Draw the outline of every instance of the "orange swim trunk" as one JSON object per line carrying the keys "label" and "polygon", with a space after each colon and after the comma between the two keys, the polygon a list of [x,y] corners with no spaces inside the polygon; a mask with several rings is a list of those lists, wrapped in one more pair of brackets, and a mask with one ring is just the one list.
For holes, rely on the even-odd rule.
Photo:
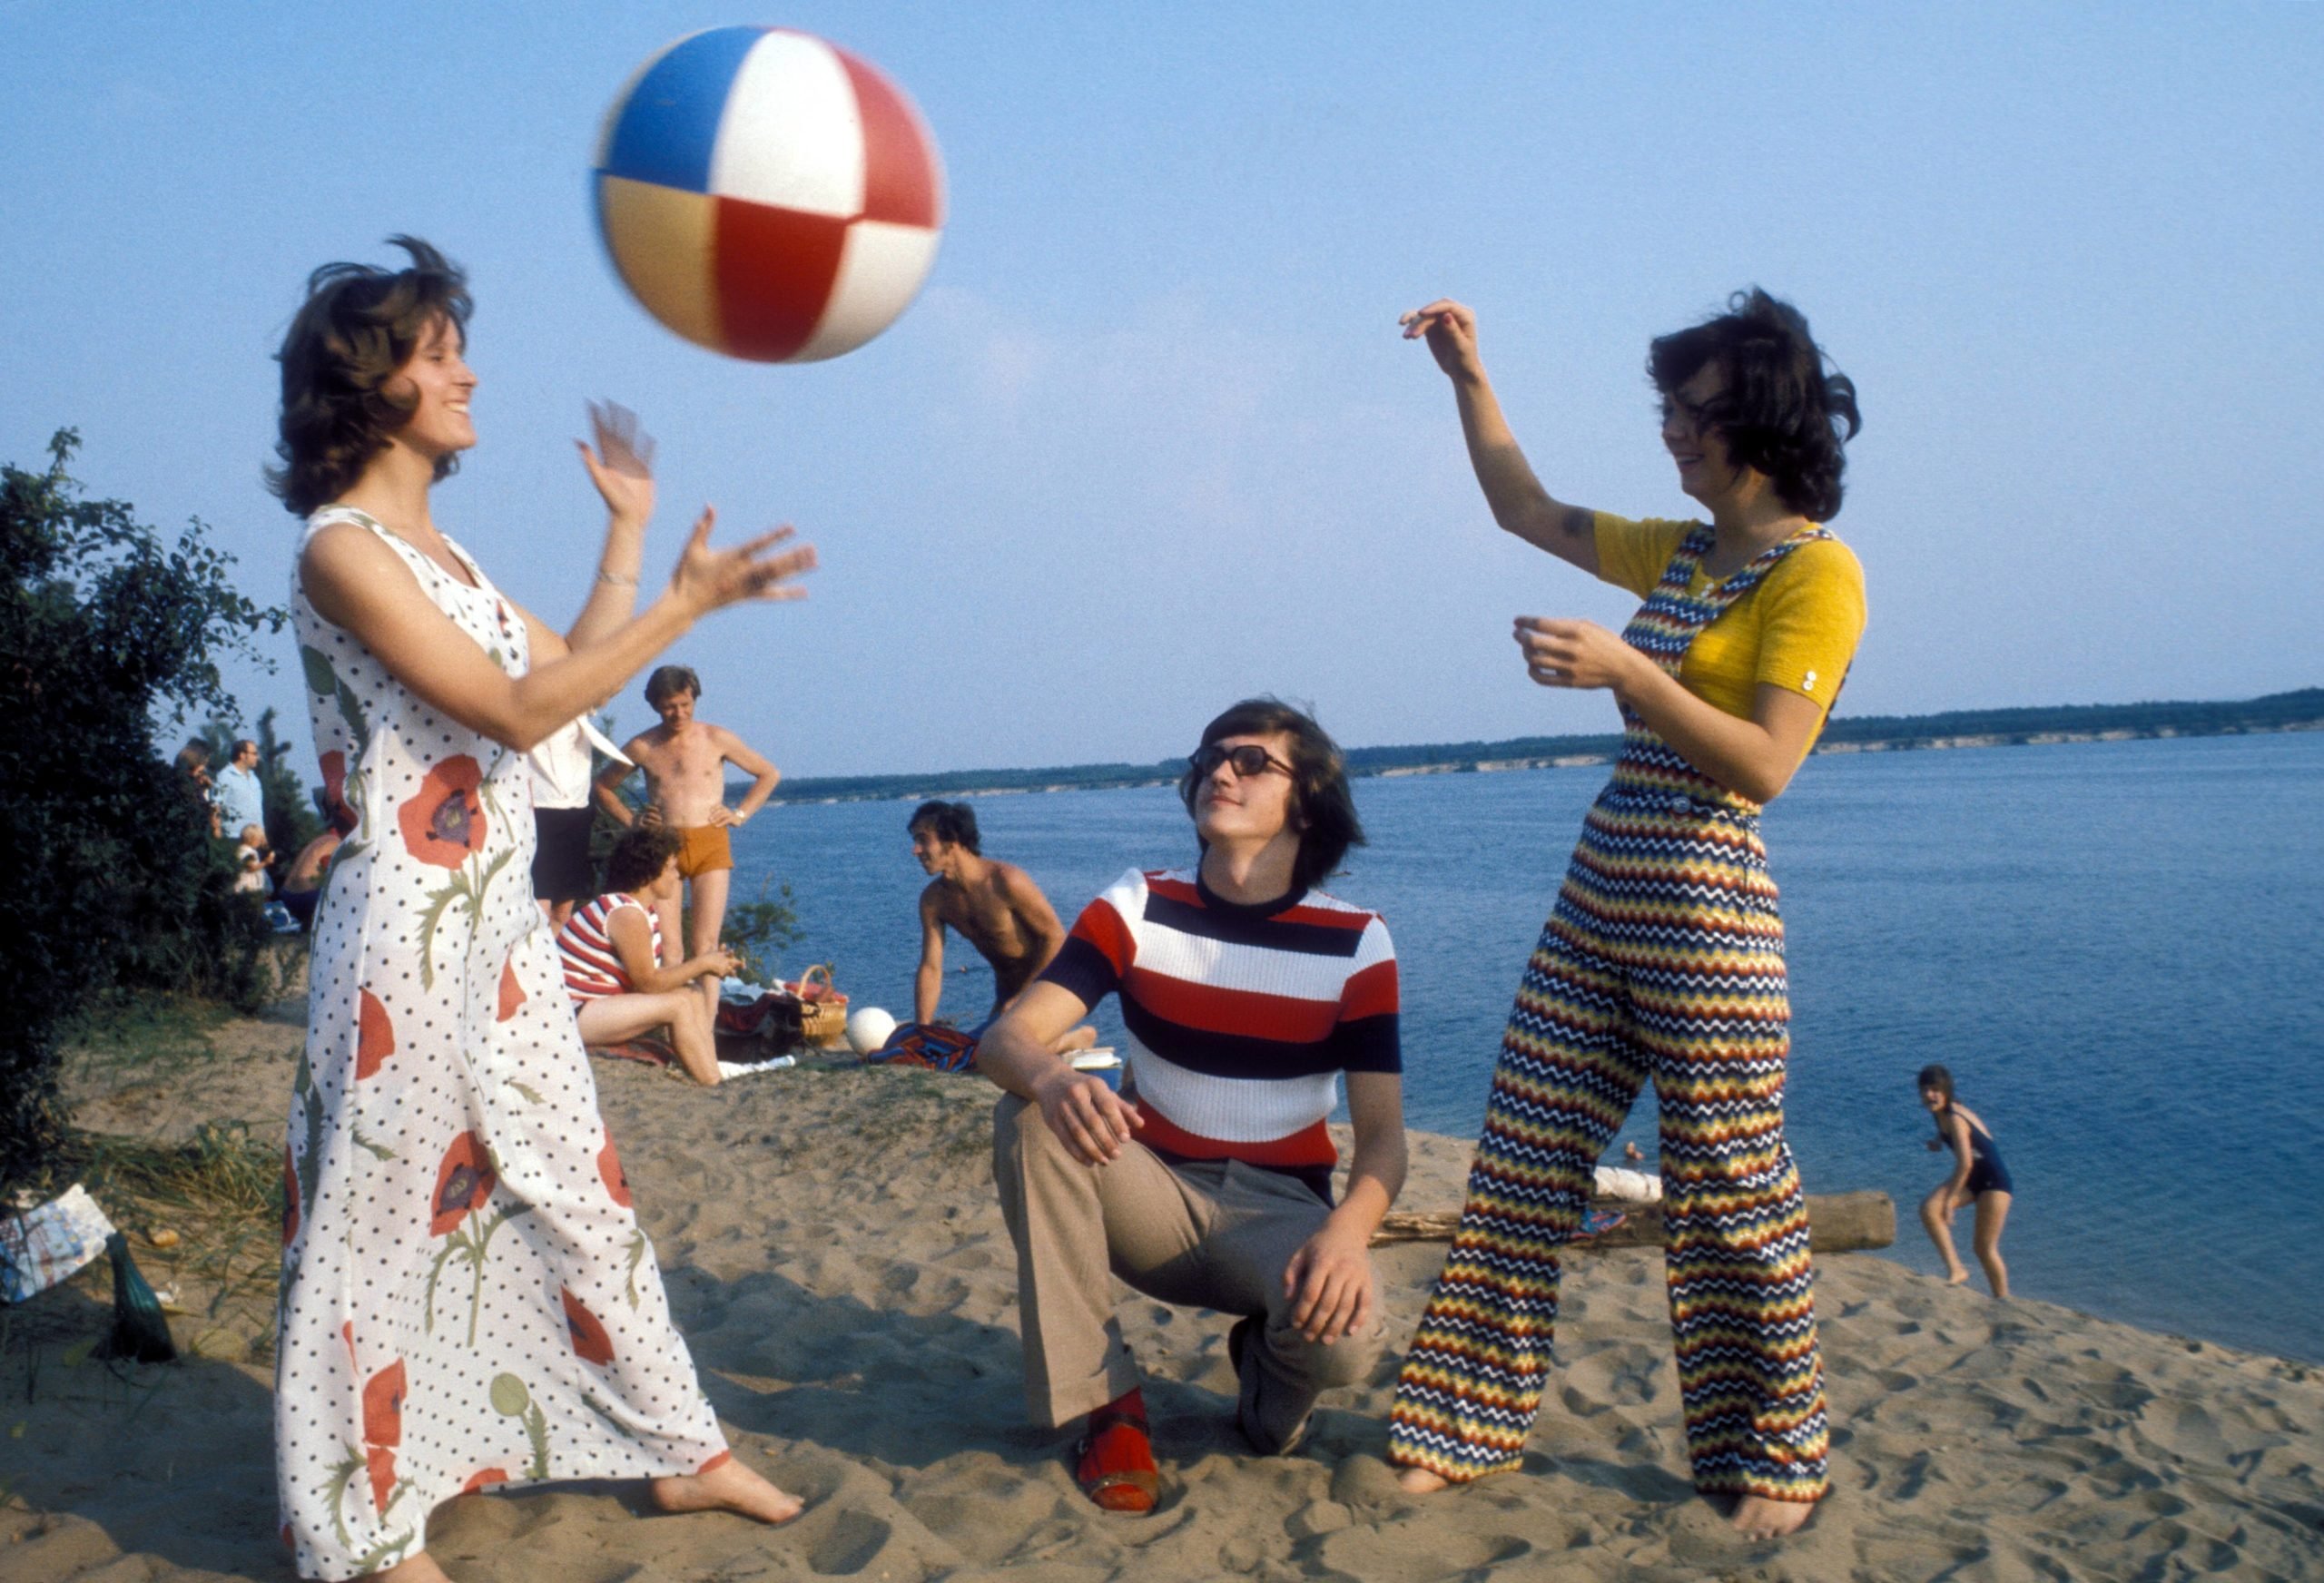
{"label": "orange swim trunk", "polygon": [[734,866],[732,855],[728,827],[722,824],[677,828],[676,832],[682,841],[677,859],[680,874],[689,880],[705,872],[732,870]]}

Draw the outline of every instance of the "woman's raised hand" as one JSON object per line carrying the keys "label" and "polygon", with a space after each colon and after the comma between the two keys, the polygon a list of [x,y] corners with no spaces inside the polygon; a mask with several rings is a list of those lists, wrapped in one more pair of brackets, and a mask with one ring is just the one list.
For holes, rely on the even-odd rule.
{"label": "woman's raised hand", "polygon": [[635,414],[617,404],[590,402],[587,408],[596,445],[594,453],[587,442],[575,442],[592,481],[615,519],[641,526],[652,515],[655,497],[652,467],[655,448],[654,440],[640,429]]}
{"label": "woman's raised hand", "polygon": [[1475,316],[1468,307],[1450,299],[1440,299],[1401,317],[1404,339],[1424,339],[1442,370],[1452,378],[1475,378],[1482,373],[1478,349]]}
{"label": "woman's raised hand", "polygon": [[817,555],[812,545],[803,544],[777,552],[775,547],[793,538],[795,530],[786,525],[730,548],[714,549],[708,543],[715,511],[706,506],[693,529],[672,579],[671,592],[690,606],[696,617],[748,600],[793,600],[805,597],[805,590],[791,580],[816,567]]}

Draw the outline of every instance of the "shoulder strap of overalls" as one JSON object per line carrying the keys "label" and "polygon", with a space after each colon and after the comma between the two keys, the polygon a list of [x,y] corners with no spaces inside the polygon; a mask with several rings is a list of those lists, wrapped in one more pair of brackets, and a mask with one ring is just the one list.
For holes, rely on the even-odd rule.
{"label": "shoulder strap of overalls", "polygon": [[[1801,530],[1781,543],[1771,546],[1724,585],[1721,609],[1728,608],[1764,580],[1791,552],[1807,545],[1837,537],[1820,524]],[[1824,706],[1827,718],[1838,701],[1852,664],[1852,659]]]}

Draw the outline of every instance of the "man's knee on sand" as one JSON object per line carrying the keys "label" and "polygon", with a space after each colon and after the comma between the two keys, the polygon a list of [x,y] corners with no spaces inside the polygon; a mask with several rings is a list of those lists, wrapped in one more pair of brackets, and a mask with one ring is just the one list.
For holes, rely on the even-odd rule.
{"label": "man's knee on sand", "polygon": [[[1344,1336],[1330,1344],[1307,1340],[1290,1322],[1296,1300],[1286,1295],[1276,1301],[1277,1287],[1269,1285],[1269,1313],[1253,1316],[1263,1321],[1263,1336],[1253,1339],[1273,1354],[1281,1371],[1303,1376],[1322,1390],[1367,1382],[1385,1351],[1388,1338],[1384,1316],[1377,1316],[1368,1332]],[[993,1165],[1006,1215],[1016,1195],[1018,1179],[1033,1165],[1059,1164],[1085,1171],[1098,1169],[1078,1161],[1047,1124],[1039,1106],[1013,1095],[1004,1095],[995,1106]],[[1319,1202],[1316,1205],[1315,1224],[1320,1226],[1327,1212]]]}
{"label": "man's knee on sand", "polygon": [[1318,1391],[1368,1383],[1386,1351],[1389,1332],[1384,1316],[1376,1316],[1369,1333],[1350,1333],[1331,1342],[1311,1342],[1287,1323],[1280,1329],[1268,1327],[1268,1344],[1286,1366],[1297,1370]]}
{"label": "man's knee on sand", "polygon": [[1018,1096],[1004,1094],[996,1106],[994,1115],[994,1164],[997,1181],[1004,1165],[1013,1170],[1037,1160],[1054,1160],[1085,1170],[1096,1169],[1079,1163],[1047,1123],[1039,1106]]}

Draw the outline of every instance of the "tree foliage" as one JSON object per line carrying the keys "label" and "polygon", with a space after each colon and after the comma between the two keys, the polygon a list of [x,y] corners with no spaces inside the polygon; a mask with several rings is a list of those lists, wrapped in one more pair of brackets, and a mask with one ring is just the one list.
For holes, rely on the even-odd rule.
{"label": "tree foliage", "polygon": [[268,841],[274,850],[288,858],[294,857],[325,828],[311,793],[293,765],[294,743],[277,735],[275,726],[276,711],[271,705],[258,717],[255,738],[261,755],[259,767]]}
{"label": "tree foliage", "polygon": [[231,556],[213,546],[199,519],[168,544],[121,501],[90,499],[66,469],[79,436],[69,428],[54,436],[44,471],[0,466],[0,673],[11,707],[0,714],[0,923],[11,982],[10,1017],[0,1029],[0,1187],[34,1173],[58,1136],[57,1065],[61,1042],[98,997],[121,985],[182,988],[250,1004],[261,991],[258,952],[268,935],[254,898],[232,892],[232,869],[209,841],[206,812],[155,740],[159,726],[175,733],[192,710],[234,717],[218,666],[231,654],[255,655],[255,635],[281,628],[283,612],[258,607],[231,585]]}

